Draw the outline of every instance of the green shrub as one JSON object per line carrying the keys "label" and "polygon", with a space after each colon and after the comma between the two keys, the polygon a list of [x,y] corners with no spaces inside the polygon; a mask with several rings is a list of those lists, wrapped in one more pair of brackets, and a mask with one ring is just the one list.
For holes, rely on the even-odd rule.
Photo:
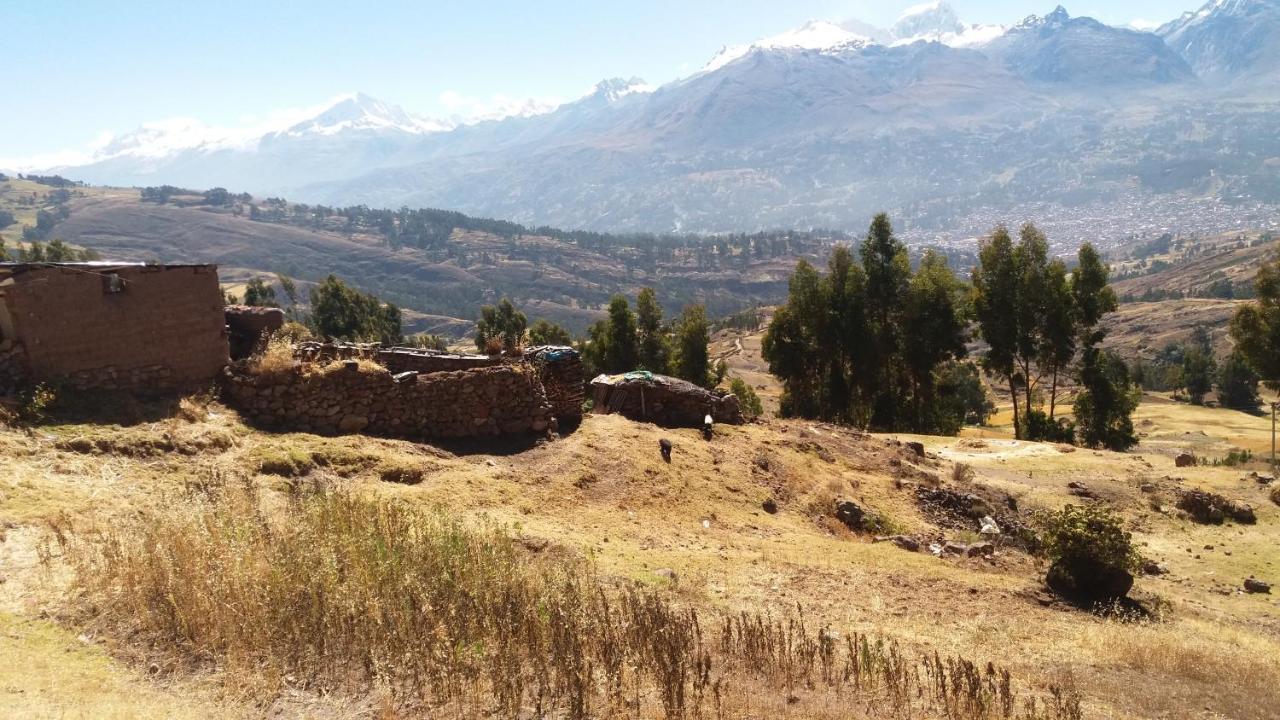
{"label": "green shrub", "polygon": [[730,384],[731,392],[738,398],[743,414],[749,419],[755,419],[763,414],[762,404],[758,396],[750,386],[742,379],[734,376]]}
{"label": "green shrub", "polygon": [[1023,426],[1023,437],[1028,440],[1046,442],[1054,442],[1070,444],[1075,444],[1075,423],[1068,418],[1059,416],[1051,421],[1045,412],[1038,410],[1033,410],[1026,413],[1022,420]]}
{"label": "green shrub", "polygon": [[1051,588],[1063,595],[1077,599],[1096,602],[1114,600],[1125,596],[1132,585],[1133,579],[1131,573],[1140,567],[1141,559],[1134,547],[1130,533],[1124,530],[1121,520],[1109,509],[1099,506],[1079,507],[1067,504],[1061,511],[1042,515],[1043,551],[1051,564],[1046,580]]}

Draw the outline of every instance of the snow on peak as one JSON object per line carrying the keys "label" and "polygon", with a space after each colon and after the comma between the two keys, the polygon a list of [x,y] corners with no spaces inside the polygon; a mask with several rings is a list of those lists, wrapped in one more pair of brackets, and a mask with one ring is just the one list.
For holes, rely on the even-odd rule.
{"label": "snow on peak", "polygon": [[957,34],[963,32],[965,28],[950,5],[942,0],[935,0],[931,2],[910,7],[901,14],[892,29],[895,39],[901,39],[932,35]]}
{"label": "snow on peak", "polygon": [[284,134],[295,137],[307,135],[332,135],[348,130],[397,130],[411,135],[448,129],[447,124],[416,117],[406,112],[399,106],[387,103],[362,93],[355,93],[335,98],[327,108],[311,117],[283,130]]}
{"label": "snow on peak", "polygon": [[801,27],[745,45],[726,46],[703,68],[703,72],[710,72],[720,68],[758,49],[785,49],[828,50],[872,44],[873,40],[866,36],[852,32],[831,21],[811,20]]}
{"label": "snow on peak", "polygon": [[603,80],[596,85],[588,96],[602,98],[611,102],[633,94],[654,92],[655,88],[638,77],[633,77],[629,79],[613,78]]}

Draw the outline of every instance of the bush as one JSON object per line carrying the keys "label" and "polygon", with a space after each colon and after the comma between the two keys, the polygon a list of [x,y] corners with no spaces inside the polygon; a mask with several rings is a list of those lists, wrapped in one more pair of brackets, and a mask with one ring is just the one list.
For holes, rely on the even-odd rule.
{"label": "bush", "polygon": [[1068,505],[1059,511],[1042,516],[1043,552],[1051,563],[1046,580],[1050,587],[1060,594],[1073,599],[1091,602],[1107,602],[1123,598],[1132,586],[1133,580],[1132,572],[1139,568],[1141,559],[1134,547],[1130,533],[1124,530],[1121,520],[1109,509],[1099,506],[1080,507]]}
{"label": "bush", "polygon": [[730,390],[738,398],[743,414],[749,419],[756,419],[763,414],[762,404],[758,396],[754,391],[742,378],[734,377],[730,384]]}
{"label": "bush", "polygon": [[1065,417],[1058,417],[1051,421],[1045,412],[1038,410],[1027,412],[1022,420],[1023,424],[1023,437],[1028,440],[1035,441],[1074,444],[1075,440],[1075,423]]}

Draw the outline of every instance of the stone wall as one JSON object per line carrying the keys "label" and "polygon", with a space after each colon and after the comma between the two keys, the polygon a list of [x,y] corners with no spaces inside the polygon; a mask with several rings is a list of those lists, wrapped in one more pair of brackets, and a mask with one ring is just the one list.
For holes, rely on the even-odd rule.
{"label": "stone wall", "polygon": [[58,265],[13,265],[0,268],[0,342],[12,350],[20,347],[28,381],[63,381],[81,389],[161,390],[194,387],[214,381],[229,359],[222,297],[215,266],[112,265],[98,263]]}
{"label": "stone wall", "polygon": [[745,422],[737,397],[722,391],[710,391],[683,380],[666,376],[640,373],[629,376],[600,376],[592,381],[593,399],[593,413],[619,413],[631,419],[672,427],[701,427],[706,415],[711,415],[715,423],[740,424]]}
{"label": "stone wall", "polygon": [[285,320],[284,311],[278,308],[237,305],[228,305],[224,311],[229,336],[230,356],[232,360],[244,359],[261,350],[271,334],[283,327]]}
{"label": "stone wall", "polygon": [[276,429],[327,434],[360,432],[413,439],[452,438],[547,431],[556,421],[534,366],[520,363],[425,374],[407,372],[396,374],[354,360],[321,366],[302,362],[290,371],[266,375],[253,375],[235,367],[227,369],[225,386],[227,399],[254,423]]}
{"label": "stone wall", "polygon": [[14,392],[27,383],[28,370],[27,372],[25,350],[20,343],[7,342],[0,344],[0,394],[6,394]]}
{"label": "stone wall", "polygon": [[562,424],[572,424],[581,420],[585,391],[585,372],[579,353],[571,347],[546,346],[531,349],[525,353],[525,358],[538,369],[540,378],[549,401],[553,406],[555,415]]}
{"label": "stone wall", "polygon": [[464,355],[435,351],[401,347],[385,348],[379,345],[367,345],[347,343],[331,343],[305,342],[298,345],[296,354],[299,359],[310,362],[356,359],[370,359],[384,366],[393,373],[409,372],[432,373],[498,366],[510,360],[500,356]]}

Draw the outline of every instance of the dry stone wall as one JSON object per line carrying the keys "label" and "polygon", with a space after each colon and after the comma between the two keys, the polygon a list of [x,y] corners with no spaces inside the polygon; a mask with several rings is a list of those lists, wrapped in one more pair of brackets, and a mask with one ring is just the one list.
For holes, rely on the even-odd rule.
{"label": "dry stone wall", "polygon": [[740,424],[745,422],[737,397],[722,391],[709,391],[686,381],[671,377],[644,373],[627,376],[601,376],[592,381],[594,411],[601,413],[619,413],[631,419],[672,427],[700,427],[706,415],[710,415],[715,423]]}
{"label": "dry stone wall", "polygon": [[423,374],[410,371],[396,374],[352,360],[320,367],[301,363],[291,371],[256,376],[233,367],[227,371],[226,391],[229,401],[257,424],[277,429],[330,434],[359,432],[412,439],[449,438],[544,432],[555,425],[555,415],[534,367],[523,363]]}
{"label": "dry stone wall", "polygon": [[464,355],[401,347],[385,348],[379,345],[365,345],[359,344],[306,342],[299,344],[296,354],[299,358],[311,362],[356,359],[370,359],[384,366],[394,374],[404,372],[432,373],[498,366],[508,361],[501,356]]}
{"label": "dry stone wall", "polygon": [[578,351],[568,347],[549,346],[530,349],[525,355],[527,361],[531,363],[538,369],[540,378],[547,396],[553,407],[557,419],[562,423],[575,423],[581,420],[585,389],[585,371]]}

